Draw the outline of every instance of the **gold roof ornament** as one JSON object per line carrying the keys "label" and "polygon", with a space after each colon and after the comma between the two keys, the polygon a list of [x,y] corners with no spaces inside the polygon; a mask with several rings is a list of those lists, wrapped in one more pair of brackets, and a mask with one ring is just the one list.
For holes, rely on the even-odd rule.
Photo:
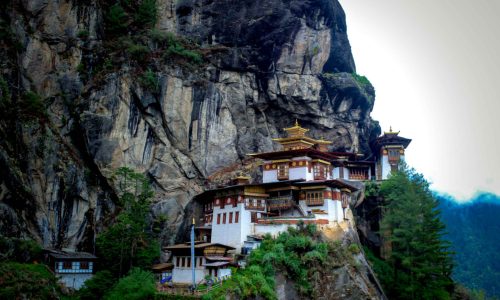
{"label": "gold roof ornament", "polygon": [[399,131],[395,132],[394,130],[393,132],[392,126],[391,124],[389,131],[390,132],[384,132],[384,134],[389,135],[397,135],[401,132]]}
{"label": "gold roof ornament", "polygon": [[289,138],[290,137],[300,137],[306,135],[304,134],[310,130],[305,128],[301,127],[297,119],[296,118],[294,126],[287,128],[283,128],[287,133]]}
{"label": "gold roof ornament", "polygon": [[331,141],[327,141],[322,138],[319,140],[314,139],[305,135],[310,130],[302,127],[296,118],[294,126],[287,128],[283,128],[284,131],[286,131],[288,136],[284,138],[273,138],[272,140],[279,143],[283,146],[298,143],[304,148],[311,148],[316,144],[323,145],[327,145],[332,143]]}

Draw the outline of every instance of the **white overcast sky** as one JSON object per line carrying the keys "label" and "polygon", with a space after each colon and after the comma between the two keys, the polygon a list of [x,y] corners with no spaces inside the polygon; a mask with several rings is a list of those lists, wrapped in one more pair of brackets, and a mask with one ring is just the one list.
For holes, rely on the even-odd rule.
{"label": "white overcast sky", "polygon": [[406,153],[408,163],[426,176],[434,190],[450,194],[462,200],[472,197],[477,191],[500,193],[500,0],[340,0],[346,14],[348,33],[358,73],[367,76],[376,89],[376,100],[372,117],[380,121],[383,130],[387,131],[390,125],[403,136],[413,139]]}

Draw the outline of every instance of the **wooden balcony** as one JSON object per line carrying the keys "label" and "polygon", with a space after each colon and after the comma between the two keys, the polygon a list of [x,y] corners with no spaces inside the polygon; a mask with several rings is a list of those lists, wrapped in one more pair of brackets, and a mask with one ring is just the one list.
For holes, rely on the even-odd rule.
{"label": "wooden balcony", "polygon": [[293,207],[293,202],[294,202],[291,196],[280,196],[282,197],[277,197],[269,198],[267,201],[268,209],[272,211],[277,210],[288,209]]}
{"label": "wooden balcony", "polygon": [[309,206],[322,206],[324,203],[324,199],[322,198],[318,198],[320,199],[308,199],[306,200],[306,204]]}

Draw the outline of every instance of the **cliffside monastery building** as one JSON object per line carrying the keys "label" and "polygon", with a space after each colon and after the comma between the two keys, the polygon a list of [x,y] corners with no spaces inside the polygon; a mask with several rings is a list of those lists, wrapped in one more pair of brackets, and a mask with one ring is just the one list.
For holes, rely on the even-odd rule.
{"label": "cliffside monastery building", "polygon": [[[258,240],[265,234],[276,235],[301,222],[305,224],[315,224],[321,229],[327,226],[334,226],[348,220],[348,213],[351,194],[357,190],[354,182],[361,181],[387,179],[391,171],[397,169],[399,162],[404,159],[404,150],[412,140],[401,137],[391,130],[372,142],[373,160],[363,160],[361,154],[342,152],[328,152],[327,147],[331,142],[306,136],[308,129],[303,128],[296,122],[294,126],[285,129],[287,137],[272,139],[282,146],[278,151],[250,154],[254,158],[262,160],[262,183],[252,183],[250,177],[242,176],[237,177],[234,185],[219,188],[207,191],[196,197],[203,208],[203,215],[197,227],[198,239],[206,247],[228,247],[236,249],[237,253],[246,254],[258,245]],[[205,257],[205,266],[211,268],[208,274],[219,277],[213,261],[218,260],[217,266],[224,269],[218,272],[228,276],[228,260],[221,258]],[[189,282],[191,278],[185,269],[190,269],[186,260],[185,264],[180,263],[173,269],[172,282]],[[177,250],[188,246],[179,246],[166,247],[176,257],[181,254]],[[201,262],[199,268],[204,266]]]}

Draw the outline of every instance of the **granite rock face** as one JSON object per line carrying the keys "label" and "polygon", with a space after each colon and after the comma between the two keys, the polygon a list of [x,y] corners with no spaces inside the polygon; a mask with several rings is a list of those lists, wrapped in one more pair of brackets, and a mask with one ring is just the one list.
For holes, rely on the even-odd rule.
{"label": "granite rock face", "polygon": [[[39,0],[35,1],[11,0],[2,5],[3,28],[8,28],[19,44],[16,51],[2,40],[1,54],[8,59],[0,67],[14,100],[25,91],[34,91],[44,99],[47,115],[27,122],[5,118],[0,119],[0,232],[11,235],[31,235],[45,245],[92,250],[94,236],[113,215],[116,196],[111,178],[115,168],[127,166],[151,178],[156,194],[151,216],[167,215],[165,243],[173,242],[187,212],[186,208],[195,195],[203,191],[208,177],[225,166],[242,163],[248,153],[276,149],[270,138],[283,135],[282,128],[290,126],[296,119],[315,136],[334,141],[332,149],[364,152],[369,155],[368,141],[380,133],[378,123],[369,117],[374,101],[374,87],[358,80],[347,36],[344,12],[337,0],[251,0],[236,1],[214,0],[158,0],[159,15],[156,30],[170,32],[197,42],[201,49],[224,48],[223,52],[192,70],[163,61],[156,64],[155,73],[159,79],[159,91],[151,92],[142,87],[134,70],[124,57],[121,65],[98,81],[82,77],[82,66],[92,69],[106,39],[103,28],[105,10],[99,1]],[[83,30],[86,36],[85,40],[80,37]]]}

